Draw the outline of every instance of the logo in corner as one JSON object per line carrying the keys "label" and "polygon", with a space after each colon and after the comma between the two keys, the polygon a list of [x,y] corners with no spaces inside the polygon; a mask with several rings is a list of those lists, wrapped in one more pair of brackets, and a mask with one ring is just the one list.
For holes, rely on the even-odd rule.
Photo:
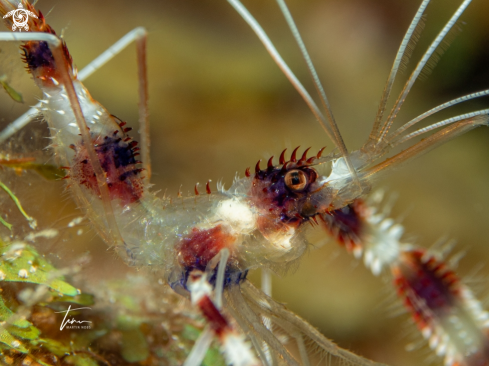
{"label": "logo in corner", "polygon": [[38,18],[36,14],[26,9],[24,9],[22,3],[19,3],[18,8],[7,13],[3,18],[7,18],[12,16],[13,23],[12,27],[12,31],[16,31],[18,29],[21,33],[22,29],[28,32],[29,28],[28,23],[28,17],[31,16],[35,18]]}
{"label": "logo in corner", "polygon": [[69,318],[69,315],[70,311],[77,311],[87,309],[91,310],[91,308],[89,307],[82,307],[74,309],[71,309],[71,305],[69,305],[68,309],[64,311],[60,311],[55,313],[65,313],[65,315],[61,323],[60,328],[61,332],[64,328],[73,330],[74,329],[91,329],[92,325],[92,321],[81,320],[77,320],[74,318]]}

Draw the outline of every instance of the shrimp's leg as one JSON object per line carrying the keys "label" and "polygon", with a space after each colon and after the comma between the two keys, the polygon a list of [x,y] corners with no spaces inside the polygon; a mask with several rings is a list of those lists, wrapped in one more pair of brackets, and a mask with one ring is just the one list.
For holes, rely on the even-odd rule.
{"label": "shrimp's leg", "polygon": [[[149,125],[148,114],[149,116],[148,101],[147,57],[147,30],[143,27],[137,27],[128,33],[88,65],[79,73],[78,78],[81,82],[118,54],[131,43],[134,41],[136,44],[138,75],[138,89],[139,99],[138,103],[139,109],[139,123],[140,127],[139,132],[141,140],[141,154],[143,166],[146,171],[146,178],[149,182],[151,175],[150,148]],[[2,137],[0,134],[0,144]]]}
{"label": "shrimp's leg", "polygon": [[56,36],[48,33],[0,33],[0,41],[37,41],[46,42],[49,46],[57,66],[57,73],[59,73],[60,83],[65,86],[66,93],[75,117],[77,125],[80,131],[83,142],[87,148],[87,153],[95,174],[98,184],[104,207],[105,215],[109,231],[109,235],[113,244],[123,246],[123,241],[114,216],[104,172],[94,148],[92,140],[73,84],[73,77],[70,72],[69,62],[66,58],[64,53],[62,41]]}
{"label": "shrimp's leg", "polygon": [[[263,293],[270,297],[272,296],[272,275],[270,270],[266,268],[261,268],[261,289]],[[263,348],[269,364],[273,364],[270,351],[266,342],[263,342]],[[264,325],[268,330],[272,332],[272,323],[270,318],[266,316],[262,316],[262,321]]]}
{"label": "shrimp's leg", "polygon": [[296,340],[303,366],[311,366],[308,355],[304,340],[301,334],[298,334],[294,336]]}
{"label": "shrimp's leg", "polygon": [[136,44],[138,72],[138,81],[139,85],[138,89],[139,99],[139,123],[140,127],[139,132],[141,140],[141,153],[143,168],[146,169],[146,179],[148,183],[151,177],[150,144],[149,123],[148,114],[149,116],[148,103],[148,90],[147,67],[147,33],[145,29],[141,27],[134,29]]}
{"label": "shrimp's leg", "polygon": [[266,295],[271,297],[272,293],[272,276],[270,270],[263,268],[261,272],[261,288],[262,290]]}
{"label": "shrimp's leg", "polygon": [[193,347],[189,355],[184,362],[183,366],[200,366],[211,344],[213,337],[213,333],[211,328],[208,324],[200,335]]}
{"label": "shrimp's leg", "polygon": [[[117,55],[134,41],[138,42],[138,69],[143,70],[138,73],[142,75],[140,78],[140,112],[140,122],[144,117],[147,126],[147,102],[146,61],[146,31],[143,27],[138,27],[129,32],[105,51],[92,61],[78,73],[77,78],[81,81],[85,80]],[[42,106],[40,102],[10,124],[0,132],[0,144],[4,142],[10,137],[33,120],[38,113],[38,109]],[[145,168],[150,172],[151,170],[145,165],[149,164],[149,158],[145,158],[144,154],[148,154],[148,150],[144,150],[145,146],[149,146],[149,137],[146,137],[148,144],[146,142],[141,131],[142,147],[142,155]],[[0,37],[0,40],[12,40],[10,35],[8,39]],[[144,52],[144,56],[139,56],[140,49]],[[146,126],[140,131],[149,130]],[[140,67],[140,58],[144,65]],[[142,89],[144,92],[145,96],[142,96]],[[141,79],[144,78],[144,85]],[[144,111],[142,111],[142,106],[144,106]],[[8,35],[13,33],[4,33]]]}
{"label": "shrimp's leg", "polygon": [[207,265],[206,270],[206,274],[209,279],[211,275],[216,266],[216,262],[218,262],[218,267],[215,287],[215,291],[214,302],[219,311],[222,307],[222,296],[224,288],[224,278],[226,266],[230,255],[229,249],[223,248]]}
{"label": "shrimp's leg", "polygon": [[[205,272],[194,270],[190,273],[187,285],[191,295],[191,302],[198,307],[208,322],[213,332],[217,337],[222,346],[222,350],[228,365],[253,366],[259,364],[243,336],[236,331],[222,313],[221,309],[222,305],[222,294],[224,287],[224,277],[229,255],[229,249],[223,249],[209,262]],[[187,366],[199,365],[207,350],[210,345],[209,337],[206,333],[208,328],[206,328],[192,350],[189,358],[184,365]],[[209,280],[213,270],[216,266],[218,261],[215,296],[215,300],[211,301],[212,286]]]}
{"label": "shrimp's leg", "polygon": [[[224,284],[224,273],[228,258],[229,258],[229,251],[226,247],[208,263],[206,270],[206,276],[210,272],[215,269],[216,261],[219,261],[214,301],[217,310],[222,308],[222,295]],[[185,361],[183,366],[198,366],[201,364],[204,357],[212,342],[213,334],[211,327],[207,325],[197,340],[189,355]]]}

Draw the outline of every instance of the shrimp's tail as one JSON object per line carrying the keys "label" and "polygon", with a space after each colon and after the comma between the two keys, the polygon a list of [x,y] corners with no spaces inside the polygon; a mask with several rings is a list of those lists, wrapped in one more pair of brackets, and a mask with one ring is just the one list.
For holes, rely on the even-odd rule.
{"label": "shrimp's tail", "polygon": [[[12,2],[5,0],[0,0],[0,13],[9,29],[16,31],[41,32],[56,35],[56,33],[49,24],[47,24],[44,16],[41,12],[36,10],[32,4],[24,0],[20,2]],[[40,83],[46,87],[57,85],[58,73],[58,69],[52,53],[47,42],[41,41],[28,41],[23,43],[20,47],[23,52],[22,60],[26,63],[28,72],[32,74],[37,83]],[[74,70],[72,58],[64,41],[62,41],[62,45],[66,62],[67,62],[70,73],[73,74]]]}

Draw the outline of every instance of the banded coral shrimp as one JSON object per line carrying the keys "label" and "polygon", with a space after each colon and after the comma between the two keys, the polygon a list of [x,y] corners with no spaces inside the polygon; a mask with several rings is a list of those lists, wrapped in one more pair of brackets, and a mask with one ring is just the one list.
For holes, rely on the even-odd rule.
{"label": "banded coral shrimp", "polygon": [[[206,170],[205,175],[204,173],[202,178],[201,176],[196,177],[196,179],[192,179],[191,182],[196,181],[204,181],[209,177],[219,177],[223,174],[222,170],[226,169],[221,166],[227,164],[222,164],[222,165],[218,163],[218,160],[216,160],[216,164],[211,164],[219,167],[219,172],[214,173],[216,174],[211,174],[211,171],[212,167],[207,167]],[[281,141],[279,141],[278,146],[272,149],[268,146],[261,149],[260,151],[268,151],[273,154],[277,155],[277,151],[280,152],[281,145]],[[300,140],[296,142],[295,139],[292,143],[292,146],[302,143],[301,141],[310,141],[311,137],[311,135],[317,134],[317,132],[308,132],[307,134],[307,138],[301,139],[297,139]],[[178,184],[174,186],[174,191],[178,191],[180,182],[187,182],[189,181],[188,177],[184,179],[182,178],[178,179],[178,174],[182,174],[177,172],[173,174],[177,177],[178,183]],[[250,155],[253,155],[251,159],[249,157],[247,160],[243,165],[244,167],[250,165],[250,161],[255,161],[257,157],[256,156],[256,151],[252,151],[254,152]],[[201,137],[200,136],[200,141],[198,140],[199,141],[193,143],[193,148],[202,153],[202,149],[199,144],[203,142]],[[443,233],[445,233],[445,229],[442,228],[441,230],[432,230],[435,232],[430,235],[434,235],[434,239]],[[185,163],[178,161],[177,160],[178,164],[177,164],[173,161],[168,161],[172,159],[165,158],[165,162],[168,162],[168,164],[175,164],[180,166]],[[245,150],[250,150],[249,147],[250,142],[248,141],[253,141],[251,137],[245,140],[248,142],[246,143]],[[253,127],[255,127],[255,129],[259,129],[260,133],[262,130],[261,124],[259,127],[257,126],[250,126],[249,123],[247,127],[253,130]],[[234,172],[238,163],[237,163],[236,159],[235,159],[231,168],[231,171]],[[109,110],[113,111],[117,110],[115,108],[111,107],[106,103],[102,102]],[[352,275],[349,270],[348,272],[345,276],[344,272],[341,276],[341,277],[350,276]],[[275,127],[275,131],[276,130],[280,128],[283,128],[283,121],[281,121],[282,125],[279,124],[278,127]],[[194,152],[193,156],[188,159],[189,161],[193,159],[196,160],[195,155],[196,155]],[[304,126],[301,125],[301,130],[306,130],[307,128],[304,123]],[[421,234],[423,236],[424,242],[425,238],[430,238],[430,236]],[[375,97],[372,103],[375,104],[377,101],[377,97]],[[418,234],[417,230],[408,230],[417,234]],[[221,128],[229,130],[229,127],[226,128],[226,126],[221,126]],[[318,141],[317,145],[320,146],[324,143]],[[98,5],[97,5],[93,8],[99,10],[100,10]],[[165,171],[166,173],[168,170],[168,165],[164,165],[166,166]],[[194,166],[193,168],[185,169],[186,170],[195,170]],[[428,108],[420,108],[422,112]],[[293,129],[293,134],[297,133],[296,129]],[[292,134],[290,133],[284,133],[285,136],[290,135]],[[451,146],[456,142],[453,142],[449,144],[451,149]],[[477,130],[477,134],[480,134],[484,132],[478,131]],[[377,316],[376,321],[376,323],[380,321]],[[163,185],[159,184],[159,186],[168,186],[168,184]],[[230,181],[231,181],[231,177],[225,180]],[[335,290],[330,290],[332,291],[324,291],[330,293]],[[389,67],[387,66],[381,71],[383,71]],[[254,131],[253,131],[255,136],[258,132]],[[276,131],[272,134],[272,136],[276,135]],[[162,141],[164,141],[166,137],[162,137]],[[192,190],[192,189],[191,185],[188,189],[188,190]],[[398,206],[402,206],[402,202],[400,202]],[[443,98],[442,102],[447,99],[448,98]],[[358,120],[358,118],[354,118],[351,120]],[[187,133],[185,133],[185,138],[187,138]],[[317,287],[316,289],[315,287],[314,291],[318,291]],[[372,44],[367,41],[366,44]],[[418,47],[421,49],[424,47],[420,46]],[[378,89],[381,90],[381,84]],[[473,91],[472,89],[467,91],[468,92]],[[416,169],[411,170],[415,172],[416,172]],[[383,80],[382,76],[379,80]],[[271,81],[272,85],[275,81]],[[131,118],[126,118],[126,117],[123,119],[131,119]],[[168,153],[164,156],[168,157]],[[454,234],[454,236],[458,237],[458,235]],[[136,120],[136,118],[132,118],[133,119],[131,120]],[[425,159],[429,159],[427,156],[426,158],[422,158]],[[340,119],[344,121],[345,118]],[[410,169],[407,167],[403,169]],[[410,13],[414,13],[415,10]],[[394,42],[395,45],[398,42]],[[271,71],[272,69],[273,65],[270,69]],[[352,90],[352,87],[348,89]],[[435,105],[438,103],[432,103]],[[185,175],[188,175],[186,171]],[[317,274],[313,275],[317,277]],[[150,66],[150,71],[151,69],[151,64]],[[362,139],[365,137],[361,137]],[[348,285],[348,287],[350,286],[352,285]],[[408,19],[410,16],[409,14]],[[140,23],[137,24],[141,24],[141,21]],[[195,36],[195,34],[192,35]],[[258,148],[255,149],[258,150]],[[321,311],[324,312],[324,310]],[[434,11],[433,9],[432,12]],[[95,12],[90,12],[93,13]],[[146,19],[145,22],[147,21]],[[102,33],[104,32],[99,32]],[[123,33],[122,31],[121,34]],[[235,118],[237,117],[232,117]],[[241,128],[240,131],[241,133]],[[208,141],[203,141],[206,142]],[[263,156],[258,156],[261,157]],[[418,168],[420,167],[415,167]],[[437,211],[439,210],[438,208]],[[371,357],[374,358],[376,357]]]}

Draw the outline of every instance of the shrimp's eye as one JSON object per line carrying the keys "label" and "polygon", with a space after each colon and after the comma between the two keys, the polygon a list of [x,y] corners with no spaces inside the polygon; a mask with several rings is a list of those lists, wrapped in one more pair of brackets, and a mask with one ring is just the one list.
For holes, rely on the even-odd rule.
{"label": "shrimp's eye", "polygon": [[287,172],[285,176],[285,183],[288,188],[294,191],[300,191],[304,189],[307,185],[308,183],[308,179],[306,175],[303,171],[299,170],[292,170],[288,172]]}

